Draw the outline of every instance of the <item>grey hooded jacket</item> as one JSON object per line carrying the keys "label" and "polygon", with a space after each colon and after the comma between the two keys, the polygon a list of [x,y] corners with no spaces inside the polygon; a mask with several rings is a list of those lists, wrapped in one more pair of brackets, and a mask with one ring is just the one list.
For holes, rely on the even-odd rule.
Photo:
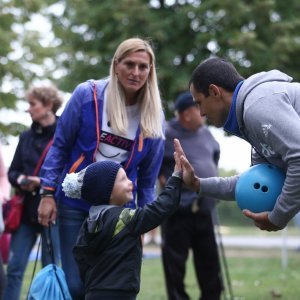
{"label": "grey hooded jacket", "polygon": [[[238,93],[236,101],[236,114],[239,126],[239,129],[243,136],[254,148],[252,155],[252,164],[265,163],[274,164],[286,172],[286,177],[282,191],[277,200],[275,207],[269,214],[269,220],[274,224],[281,228],[285,227],[287,224],[300,209],[300,83],[292,82],[292,78],[276,69],[271,71],[258,73],[245,80]],[[234,199],[234,191],[238,176],[224,178],[210,178],[201,180],[201,194],[208,194],[215,197],[223,199]]]}

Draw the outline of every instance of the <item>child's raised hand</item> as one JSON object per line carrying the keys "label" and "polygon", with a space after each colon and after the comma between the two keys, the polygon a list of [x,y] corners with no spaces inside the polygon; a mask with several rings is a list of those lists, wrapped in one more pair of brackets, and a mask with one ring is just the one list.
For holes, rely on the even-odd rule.
{"label": "child's raised hand", "polygon": [[174,152],[174,159],[175,161],[174,172],[178,173],[182,173],[182,169],[181,160],[179,154],[176,152]]}

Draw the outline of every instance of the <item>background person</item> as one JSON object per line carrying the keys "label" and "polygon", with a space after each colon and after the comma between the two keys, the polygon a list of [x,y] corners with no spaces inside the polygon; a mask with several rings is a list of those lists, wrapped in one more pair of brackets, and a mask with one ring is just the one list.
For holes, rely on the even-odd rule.
{"label": "background person", "polygon": [[[246,79],[239,74],[232,64],[221,58],[209,58],[198,65],[191,75],[190,88],[196,103],[200,106],[201,115],[207,117],[210,123],[249,142],[253,146],[252,157],[252,165],[260,163],[270,163],[282,169],[286,174],[284,185],[273,210],[259,213],[253,213],[248,210],[243,211],[244,215],[252,219],[258,228],[269,231],[276,231],[284,228],[300,209],[300,98],[300,84],[292,81],[291,77],[277,70],[268,71],[255,74]],[[225,199],[234,199],[234,192],[238,176],[224,178],[207,178],[194,181],[194,190],[199,190],[201,195],[210,195],[214,197]]]}
{"label": "background person", "polygon": [[60,230],[62,267],[65,273],[70,292],[74,300],[84,298],[84,289],[79,275],[78,268],[72,254],[72,249],[75,244],[79,230],[89,211],[90,205],[85,199],[73,199],[65,196],[61,188],[61,182],[67,173],[78,172],[94,162],[110,160],[121,163],[128,177],[133,183],[133,200],[127,204],[130,208],[141,207],[155,199],[155,184],[163,156],[164,146],[164,136],[162,123],[164,119],[158,86],[155,65],[155,57],[149,42],[139,38],[132,38],[122,42],[118,47],[112,59],[109,78],[82,83],[77,87],[62,114],[56,132],[55,139],[42,168],[42,199],[39,209],[40,223],[46,226],[56,219],[57,209],[55,198],[58,202],[58,214]]}
{"label": "background person", "polygon": [[[4,163],[4,160],[1,145],[0,146],[0,236],[1,236],[4,230],[4,224],[2,210],[2,206],[3,202],[9,198],[10,192],[10,185],[8,181],[7,174],[7,169]],[[0,299],[2,299],[2,296],[6,281],[6,279],[3,264],[3,259],[1,254],[0,257]],[[0,242],[5,242],[4,240],[0,240]]]}
{"label": "background person", "polygon": [[[215,238],[212,214],[216,203],[215,199],[207,197],[200,197],[194,192],[183,187],[180,200],[180,205],[177,211],[161,225],[162,237],[162,258],[166,284],[168,299],[173,300],[179,300],[190,299],[185,289],[184,282],[187,261],[190,248],[193,252],[193,261],[199,287],[201,291],[201,297],[198,299],[207,300],[219,300],[222,290],[221,269],[219,261],[217,245]],[[172,174],[174,162],[173,154],[174,150],[173,143],[174,138],[178,138],[181,144],[187,158],[194,168],[196,174],[202,177],[209,177],[217,175],[220,152],[219,145],[208,129],[204,124],[204,119],[200,116],[199,109],[195,103],[190,92],[184,92],[178,96],[175,103],[176,117],[169,121],[166,128],[166,137],[164,157],[159,178],[161,185],[164,186],[166,179]]]}
{"label": "background person", "polygon": [[[1,145],[0,143],[0,202],[3,203],[4,201],[5,200],[9,198],[10,194],[10,186],[7,175],[7,169],[4,163],[4,159]],[[3,227],[2,225],[1,228]],[[1,218],[1,214],[0,216]]]}
{"label": "background person", "polygon": [[[18,144],[12,161],[8,171],[8,178],[13,187],[25,195],[24,200],[24,210],[20,227],[11,236],[9,259],[7,269],[7,284],[4,293],[3,300],[16,300],[20,299],[20,294],[24,272],[25,272],[31,250],[35,244],[39,234],[45,229],[38,223],[37,216],[37,210],[40,200],[39,190],[40,188],[40,176],[32,176],[45,149],[53,138],[56,126],[56,118],[55,113],[61,105],[63,100],[57,88],[53,86],[42,86],[40,87],[32,87],[26,93],[26,99],[29,105],[28,112],[31,116],[32,122],[31,128],[23,132],[20,136]],[[52,229],[52,239],[55,260],[58,264],[59,256],[59,249],[58,226],[53,224]],[[51,256],[48,250],[45,238],[42,241],[42,265],[43,267],[52,262]]]}

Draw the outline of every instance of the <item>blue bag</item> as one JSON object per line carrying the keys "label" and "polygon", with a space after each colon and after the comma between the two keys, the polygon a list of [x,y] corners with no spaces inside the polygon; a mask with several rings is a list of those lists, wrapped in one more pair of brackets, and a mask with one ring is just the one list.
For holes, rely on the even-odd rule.
{"label": "blue bag", "polygon": [[50,264],[40,270],[36,275],[31,285],[28,295],[28,300],[72,300],[71,296],[69,292],[65,278],[65,274],[61,268],[54,264]]}

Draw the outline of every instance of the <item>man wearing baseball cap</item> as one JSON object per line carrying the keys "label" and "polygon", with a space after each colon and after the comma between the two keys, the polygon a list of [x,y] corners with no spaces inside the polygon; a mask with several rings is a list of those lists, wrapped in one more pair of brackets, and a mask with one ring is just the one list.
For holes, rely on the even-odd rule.
{"label": "man wearing baseball cap", "polygon": [[[212,214],[215,204],[215,199],[204,197],[199,197],[196,192],[183,188],[182,190],[179,209],[162,224],[162,256],[167,292],[169,300],[179,300],[190,299],[184,288],[184,281],[185,269],[189,251],[192,248],[194,260],[194,266],[197,276],[198,284],[201,290],[201,300],[219,300],[223,289],[221,277],[221,271],[215,238]],[[187,158],[194,169],[197,176],[204,177],[216,176],[220,151],[219,145],[213,137],[208,129],[190,92],[182,92],[175,101],[175,111],[176,117],[169,121],[166,128],[166,138],[164,158],[160,172],[159,180],[162,188],[167,179],[172,173],[174,164],[173,151],[174,153],[173,142],[174,138],[178,138],[185,153]]]}

